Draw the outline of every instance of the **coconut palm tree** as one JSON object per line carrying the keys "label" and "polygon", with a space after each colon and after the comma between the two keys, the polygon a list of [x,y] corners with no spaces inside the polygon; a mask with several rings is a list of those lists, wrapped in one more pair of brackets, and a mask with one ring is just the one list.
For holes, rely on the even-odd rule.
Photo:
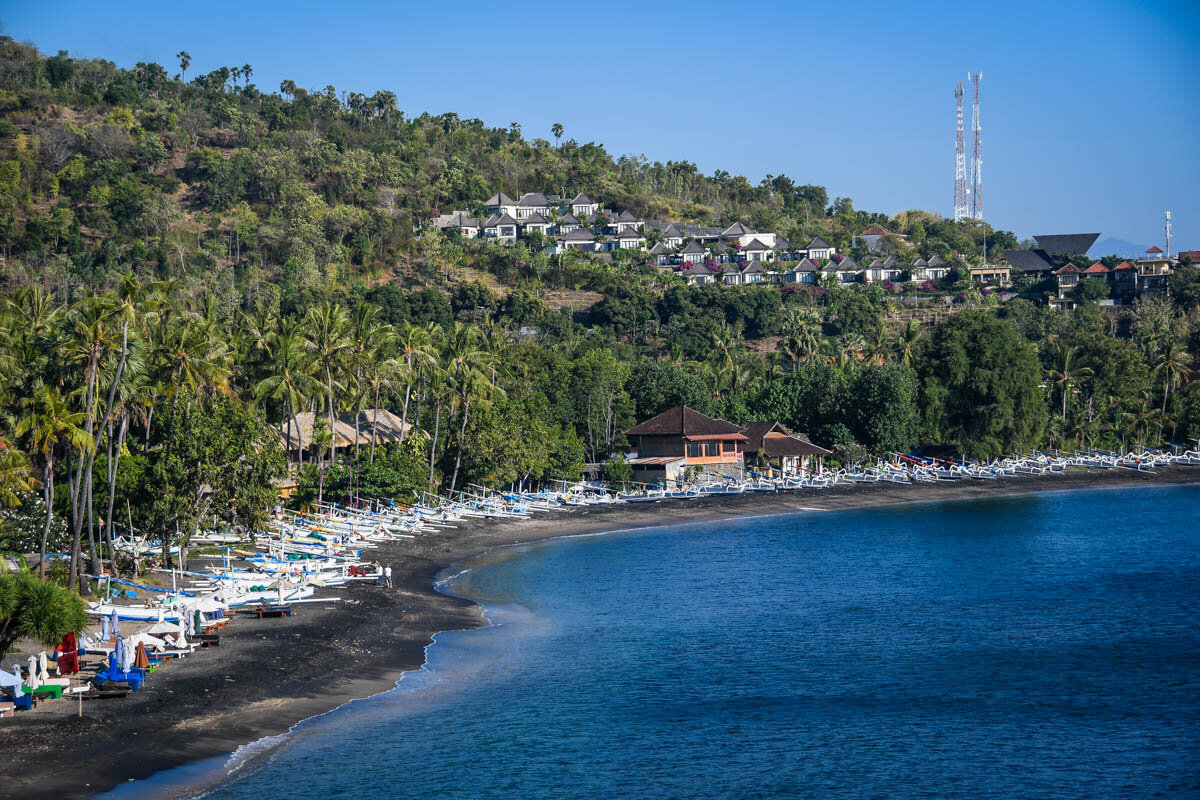
{"label": "coconut palm tree", "polygon": [[437,349],[435,345],[435,333],[440,332],[440,328],[416,326],[406,322],[398,332],[396,342],[398,357],[403,364],[402,376],[405,382],[401,427],[401,441],[404,440],[413,385],[420,382],[422,371],[437,363]]}
{"label": "coconut palm tree", "polygon": [[37,483],[29,458],[24,452],[14,447],[8,442],[0,437],[0,505],[12,507],[20,504],[19,492],[30,492]]}
{"label": "coconut palm tree", "polygon": [[490,372],[493,362],[491,354],[483,347],[478,329],[473,326],[457,322],[447,339],[443,355],[443,369],[457,392],[457,400],[462,412],[454,467],[450,484],[450,492],[455,490],[460,469],[467,427],[472,403],[478,400],[485,402],[493,396],[503,396],[504,391],[490,382]]}
{"label": "coconut palm tree", "polygon": [[1080,380],[1091,376],[1094,372],[1091,368],[1079,365],[1076,359],[1077,347],[1068,344],[1062,340],[1058,340],[1053,355],[1053,364],[1046,372],[1047,376],[1052,384],[1056,387],[1061,396],[1061,418],[1066,418],[1068,396],[1072,393],[1072,389]]}
{"label": "coconut palm tree", "polygon": [[[343,361],[354,345],[350,335],[350,321],[345,309],[341,306],[327,302],[309,308],[305,318],[307,350],[312,354],[324,380],[328,430],[334,431],[337,402],[337,392],[344,388],[337,379],[341,374]],[[331,459],[336,459],[336,443],[331,443]]]}
{"label": "coconut palm tree", "polygon": [[68,400],[55,387],[42,385],[33,396],[24,400],[22,405],[28,412],[18,421],[17,432],[19,436],[29,436],[30,451],[38,454],[42,461],[42,486],[46,512],[41,543],[40,575],[44,578],[48,538],[53,516],[54,484],[54,472],[56,451],[62,446],[72,448],[81,454],[95,448],[94,439],[82,428],[87,416],[84,412],[71,410]]}
{"label": "coconut palm tree", "polygon": [[924,333],[923,328],[914,320],[910,320],[908,324],[897,339],[896,347],[899,360],[905,365],[911,367],[915,359],[918,347]]}
{"label": "coconut palm tree", "polygon": [[[308,399],[318,396],[322,390],[321,384],[312,374],[313,362],[307,350],[302,324],[293,317],[278,320],[276,329],[270,333],[266,344],[271,354],[269,374],[254,386],[255,401],[261,402],[268,399],[282,404],[284,419],[279,427],[290,447],[292,443],[299,443],[301,433],[294,428],[296,415]],[[303,448],[298,446],[301,466],[303,462]]]}
{"label": "coconut palm tree", "polygon": [[[355,434],[355,460],[358,460],[360,424],[361,413],[371,395],[369,376],[376,369],[376,365],[386,360],[386,351],[394,335],[394,330],[389,324],[379,322],[380,307],[367,303],[362,303],[354,311],[349,331],[350,346],[347,357],[352,368],[350,375],[353,385],[353,403]],[[374,432],[377,426],[372,424],[372,453],[374,448]],[[374,408],[378,412],[378,402]]]}
{"label": "coconut palm tree", "polygon": [[1191,356],[1184,350],[1174,338],[1169,336],[1163,338],[1152,363],[1152,373],[1162,378],[1163,395],[1161,412],[1165,420],[1167,402],[1169,393],[1181,383],[1190,373]]}

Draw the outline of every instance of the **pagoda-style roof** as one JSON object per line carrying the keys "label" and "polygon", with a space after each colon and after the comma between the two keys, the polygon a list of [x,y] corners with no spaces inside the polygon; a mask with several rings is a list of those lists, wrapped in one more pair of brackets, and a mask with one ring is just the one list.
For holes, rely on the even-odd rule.
{"label": "pagoda-style roof", "polygon": [[[830,455],[831,451],[812,443],[805,434],[794,434],[789,431],[778,421],[770,422],[749,422],[745,427],[747,442],[744,449],[746,453],[755,453],[761,450],[769,457],[792,457],[816,455]],[[768,436],[773,433],[785,435],[781,436]]]}
{"label": "pagoda-style roof", "polygon": [[625,434],[631,436],[653,435],[666,436],[677,435],[685,438],[696,437],[717,437],[729,439],[747,440],[741,427],[727,421],[711,417],[685,406],[676,406],[626,431]]}

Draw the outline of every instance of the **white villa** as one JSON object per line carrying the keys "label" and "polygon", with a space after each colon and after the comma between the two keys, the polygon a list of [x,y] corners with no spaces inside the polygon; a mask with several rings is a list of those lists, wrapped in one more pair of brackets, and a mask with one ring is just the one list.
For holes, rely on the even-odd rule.
{"label": "white villa", "polygon": [[[556,254],[572,250],[584,252],[644,251],[657,267],[676,270],[692,285],[711,283],[742,285],[764,283],[816,284],[832,278],[842,284],[879,282],[938,281],[948,274],[952,265],[937,255],[907,263],[890,254],[860,264],[818,235],[800,247],[773,232],[758,231],[739,221],[725,227],[642,219],[628,209],[617,212],[600,206],[583,192],[571,198],[537,192],[523,193],[517,200],[499,191],[478,206],[487,216],[481,220],[462,210],[431,219],[431,225],[443,231],[455,230],[464,238],[511,244],[526,235],[541,234],[548,250]],[[861,235],[874,250],[890,232],[875,226]]]}

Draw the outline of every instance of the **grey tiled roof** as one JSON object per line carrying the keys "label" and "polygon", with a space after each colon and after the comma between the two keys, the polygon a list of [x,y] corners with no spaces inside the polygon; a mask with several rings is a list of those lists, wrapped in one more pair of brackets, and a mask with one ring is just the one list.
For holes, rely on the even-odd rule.
{"label": "grey tiled roof", "polygon": [[1086,253],[1099,237],[1100,233],[1085,233],[1081,234],[1037,235],[1033,236],[1038,244],[1040,249],[1051,255],[1057,254],[1068,255],[1081,255]]}
{"label": "grey tiled roof", "polygon": [[485,202],[485,206],[513,205],[516,202],[503,193],[501,192],[494,195]]}
{"label": "grey tiled roof", "polygon": [[1005,259],[1010,266],[1026,273],[1048,272],[1054,269],[1054,265],[1046,252],[1038,249],[1030,250],[1010,250],[1003,253]]}

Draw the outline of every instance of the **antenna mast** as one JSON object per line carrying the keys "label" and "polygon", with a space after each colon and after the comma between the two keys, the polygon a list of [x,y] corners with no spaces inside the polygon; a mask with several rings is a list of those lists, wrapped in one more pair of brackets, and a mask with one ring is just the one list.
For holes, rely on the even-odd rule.
{"label": "antenna mast", "polygon": [[980,100],[980,84],[982,77],[982,72],[968,75],[969,79],[973,84],[974,98],[972,113],[973,151],[971,170],[970,191],[972,195],[972,206],[971,215],[974,219],[983,220],[982,195],[982,168],[981,145]]}
{"label": "antenna mast", "polygon": [[964,132],[963,127],[963,86],[961,80],[957,82],[955,93],[957,110],[957,129],[955,167],[954,214],[954,222],[959,222],[968,217],[967,178]]}
{"label": "antenna mast", "polygon": [[1165,211],[1165,228],[1166,251],[1165,256],[1168,260],[1171,255],[1171,235],[1172,231],[1171,216],[1171,211]]}

